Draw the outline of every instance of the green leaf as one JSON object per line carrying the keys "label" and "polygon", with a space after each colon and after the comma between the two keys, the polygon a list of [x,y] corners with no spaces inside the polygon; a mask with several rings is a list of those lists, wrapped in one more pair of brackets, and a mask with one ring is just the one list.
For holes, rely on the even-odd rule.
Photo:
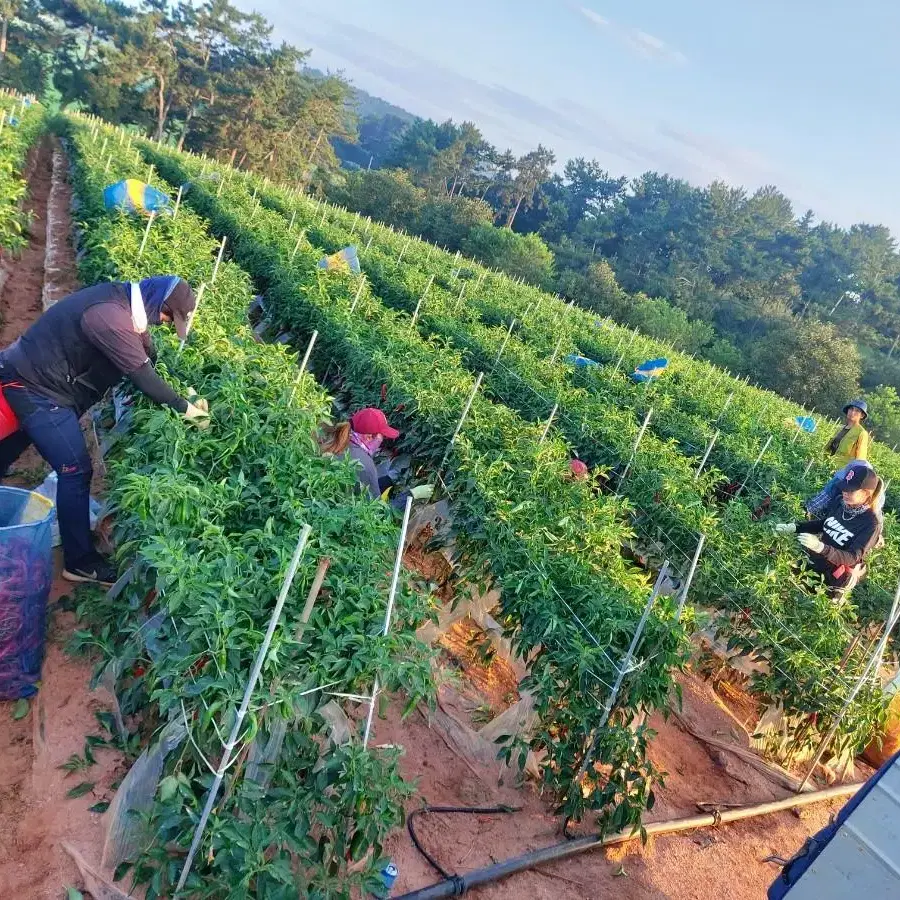
{"label": "green leaf", "polygon": [[81,782],[70,790],[67,794],[67,797],[72,798],[78,798],[92,791],[96,783],[88,782]]}
{"label": "green leaf", "polygon": [[159,788],[159,794],[161,802],[165,802],[174,797],[178,789],[178,779],[174,776],[169,775],[161,780]]}
{"label": "green leaf", "polygon": [[30,706],[29,702],[26,698],[21,698],[15,704],[12,711],[12,716],[13,720],[21,720],[28,714]]}
{"label": "green leaf", "polygon": [[84,896],[81,891],[71,886],[67,886],[66,889],[67,894],[66,896],[66,900],[84,900]]}
{"label": "green leaf", "polygon": [[90,813],[91,812],[99,814],[106,812],[110,805],[109,801],[101,801],[88,808]]}

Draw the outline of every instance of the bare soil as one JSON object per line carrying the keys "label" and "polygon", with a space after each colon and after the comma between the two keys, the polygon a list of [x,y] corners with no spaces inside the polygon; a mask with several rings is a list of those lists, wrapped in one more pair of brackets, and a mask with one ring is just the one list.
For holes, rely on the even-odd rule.
{"label": "bare soil", "polygon": [[[87,734],[104,735],[95,713],[108,707],[104,692],[90,692],[91,663],[66,655],[65,648],[75,627],[74,616],[55,605],[72,587],[58,577],[62,563],[57,553],[50,600],[51,612],[41,687],[23,720],[13,720],[14,702],[0,702],[0,864],[0,897],[27,900],[56,900],[64,896],[66,885],[80,885],[79,872],[61,845],[67,841],[89,860],[99,860],[104,834],[101,814],[89,812],[89,807],[111,796],[111,786],[123,773],[121,753],[103,748],[94,749],[97,764],[74,774],[59,768],[76,754],[83,757]],[[8,275],[0,295],[0,348],[15,339],[42,311],[47,235],[47,214],[51,193],[52,153],[57,144],[48,138],[32,151],[28,167],[29,195],[25,206],[33,213],[29,245],[18,258],[4,258],[0,264]],[[71,231],[70,211],[71,193],[64,182],[52,194],[56,258],[62,269],[55,277],[55,288],[64,293],[77,288],[74,255],[67,237]],[[34,451],[28,451],[17,463],[17,474],[8,481],[32,486],[42,480],[48,468]],[[92,790],[79,798],[67,798],[68,792],[84,781],[94,784]]]}
{"label": "bare soil", "polygon": [[[761,898],[778,873],[777,865],[763,861],[769,855],[790,856],[842,806],[840,800],[791,812],[657,838],[644,848],[636,841],[626,848],[592,851],[476,889],[469,895],[486,900],[577,900],[615,896],[624,900],[667,897],[671,900],[747,900]],[[520,805],[523,812],[510,815],[427,814],[414,822],[421,842],[448,872],[460,874],[564,840],[551,804],[531,782],[522,787],[496,784],[495,771],[459,756],[419,712],[400,722],[396,705],[375,727],[375,742],[401,745],[405,751],[401,766],[404,776],[417,781],[419,791],[407,807],[408,812],[426,805],[461,806]],[[668,774],[646,823],[698,815],[697,804],[751,805],[785,797],[789,792],[732,754],[709,747],[681,728],[674,717],[654,716],[650,723],[657,732],[651,751],[652,760]],[[749,742],[708,683],[690,674],[680,679],[685,699],[680,715],[699,733],[746,748]],[[420,855],[405,830],[392,835],[386,848],[400,872],[394,891],[395,896],[440,881],[440,877]],[[443,686],[441,707],[448,711],[461,706],[453,688]]]}

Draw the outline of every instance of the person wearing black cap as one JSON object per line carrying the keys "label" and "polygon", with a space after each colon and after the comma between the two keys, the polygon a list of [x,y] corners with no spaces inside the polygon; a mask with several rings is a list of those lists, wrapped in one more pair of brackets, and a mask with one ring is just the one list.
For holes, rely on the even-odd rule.
{"label": "person wearing black cap", "polygon": [[881,532],[881,520],[873,507],[881,488],[880,480],[875,471],[866,465],[856,464],[848,469],[840,485],[840,495],[834,498],[819,518],[809,521],[775,525],[776,533],[795,534],[806,553],[809,567],[822,575],[826,585],[839,595],[845,595],[858,581],[863,574],[865,557],[876,544]]}
{"label": "person wearing black cap", "polygon": [[168,406],[200,428],[208,426],[209,416],[205,400],[181,398],[156,372],[153,366],[155,353],[147,326],[170,323],[182,340],[186,339],[197,300],[188,284],[178,276],[159,276],[132,283],[102,283],[74,292],[46,310],[14,343],[0,352],[0,388],[20,427],[0,442],[0,477],[4,476],[25,449],[32,444],[57,473],[57,514],[64,557],[63,577],[74,582],[114,583],[116,570],[95,550],[90,532],[89,501],[92,464],[79,423],[80,416],[125,376],[152,401]]}

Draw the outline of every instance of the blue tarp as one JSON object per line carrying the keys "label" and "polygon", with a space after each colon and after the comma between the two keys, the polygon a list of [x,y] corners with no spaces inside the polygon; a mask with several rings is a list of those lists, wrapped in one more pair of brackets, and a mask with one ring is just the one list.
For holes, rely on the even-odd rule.
{"label": "blue tarp", "polygon": [[651,380],[659,376],[668,366],[668,360],[665,358],[659,358],[646,361],[637,367],[631,377],[635,381],[639,383],[643,383]]}
{"label": "blue tarp", "polygon": [[809,433],[814,433],[816,430],[816,422],[814,418],[807,416],[797,416],[794,420],[795,424],[801,429]]}
{"label": "blue tarp", "polygon": [[584,368],[598,366],[598,362],[594,360],[575,354],[570,354],[565,357],[566,362],[573,365],[577,368]]}
{"label": "blue tarp", "polygon": [[105,188],[103,193],[106,210],[119,210],[131,213],[147,214],[152,213],[161,213],[174,214],[174,209],[172,201],[167,194],[136,179],[126,179],[110,185]]}

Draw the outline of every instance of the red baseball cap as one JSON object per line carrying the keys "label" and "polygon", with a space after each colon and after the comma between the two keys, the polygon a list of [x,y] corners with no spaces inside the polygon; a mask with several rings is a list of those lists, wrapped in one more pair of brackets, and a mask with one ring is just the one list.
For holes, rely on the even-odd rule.
{"label": "red baseball cap", "polygon": [[393,439],[397,438],[400,434],[398,430],[390,427],[384,414],[380,409],[369,407],[357,411],[350,419],[351,427],[359,434],[368,434],[381,435],[386,438]]}
{"label": "red baseball cap", "polygon": [[577,478],[585,478],[588,474],[588,467],[584,462],[578,459],[571,459],[569,465],[570,471],[573,476]]}

